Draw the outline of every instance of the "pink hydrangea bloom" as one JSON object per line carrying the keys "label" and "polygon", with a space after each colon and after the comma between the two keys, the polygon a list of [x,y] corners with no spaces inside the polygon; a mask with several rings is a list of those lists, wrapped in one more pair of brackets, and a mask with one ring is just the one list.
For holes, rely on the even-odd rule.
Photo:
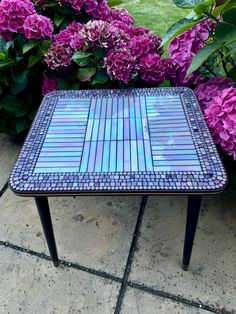
{"label": "pink hydrangea bloom", "polygon": [[155,45],[152,39],[144,35],[140,36],[136,36],[130,39],[129,43],[128,45],[130,50],[134,57],[138,58],[141,56],[150,52],[154,52],[155,48]]}
{"label": "pink hydrangea bloom", "polygon": [[117,46],[118,42],[123,39],[123,40],[128,39],[128,38],[124,31],[121,29],[109,23],[102,20],[94,20],[89,22],[88,22],[81,33],[82,38],[86,41],[88,45],[97,46],[103,48],[107,48],[109,49],[114,47]]}
{"label": "pink hydrangea bloom", "polygon": [[6,0],[2,0],[0,3],[0,34],[4,33],[5,32],[10,32],[14,33],[23,32],[23,25],[25,21],[25,20],[29,15],[37,13],[36,12],[33,3],[28,0],[10,0],[12,1]]}
{"label": "pink hydrangea bloom", "polygon": [[215,143],[220,145],[224,151],[233,156],[236,161],[236,88],[232,87],[231,88],[227,88],[221,91],[221,93],[212,100],[208,105],[204,112],[205,117],[208,124],[211,130]]}
{"label": "pink hydrangea bloom", "polygon": [[165,59],[161,59],[161,61],[162,65],[165,70],[165,80],[169,80],[172,84],[175,79],[179,70],[180,70],[180,66],[171,58],[167,58]]}
{"label": "pink hydrangea bloom", "polygon": [[84,44],[84,40],[81,36],[81,32],[85,26],[82,24],[74,21],[70,24],[64,29],[57,34],[53,36],[53,41],[57,43],[59,43],[65,46],[66,47],[71,47],[71,48],[79,50],[82,49],[82,48]]}
{"label": "pink hydrangea bloom", "polygon": [[124,49],[119,51],[113,50],[111,50],[104,59],[104,65],[107,70],[107,72],[111,79],[116,79],[125,83],[127,83],[131,81],[137,74],[136,61],[134,57],[130,54],[129,50]]}
{"label": "pink hydrangea bloom", "polygon": [[44,60],[50,69],[51,68],[52,70],[61,69],[62,69],[70,65],[71,64],[72,52],[71,48],[70,47],[66,47],[60,43],[56,43],[55,41],[50,47],[47,53],[44,58]]}
{"label": "pink hydrangea bloom", "polygon": [[50,92],[57,90],[58,90],[58,86],[57,81],[55,78],[50,78],[46,76],[45,75],[43,82],[43,84],[41,90],[42,95],[44,96]]}
{"label": "pink hydrangea bloom", "polygon": [[149,53],[149,54],[142,56],[139,60],[139,64],[141,79],[148,83],[152,85],[158,85],[161,83],[165,80],[165,70],[161,61],[161,60],[160,56],[156,53]]}
{"label": "pink hydrangea bloom", "polygon": [[25,37],[29,39],[39,39],[47,37],[52,37],[53,28],[53,24],[51,20],[48,18],[44,16],[37,14],[32,14],[27,17],[23,25],[24,33]]}
{"label": "pink hydrangea bloom", "polygon": [[200,103],[201,107],[203,110],[207,108],[208,104],[213,100],[213,98],[220,95],[223,89],[230,88],[233,84],[232,80],[229,78],[224,77],[216,76],[203,83],[198,85],[195,89],[195,92],[197,96]]}
{"label": "pink hydrangea bloom", "polygon": [[182,85],[188,86],[199,81],[199,73],[195,72],[186,78],[185,78],[188,70],[191,64],[193,58],[198,51],[205,45],[205,41],[209,38],[210,32],[213,26],[213,24],[207,21],[205,21],[188,30],[179,36],[172,40],[169,46],[169,56],[180,66],[181,70],[177,74],[175,81],[173,82],[175,86]]}

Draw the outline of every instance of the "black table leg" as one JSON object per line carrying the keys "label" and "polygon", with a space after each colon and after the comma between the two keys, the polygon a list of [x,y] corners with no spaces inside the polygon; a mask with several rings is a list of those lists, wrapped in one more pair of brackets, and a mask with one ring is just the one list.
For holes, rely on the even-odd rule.
{"label": "black table leg", "polygon": [[59,266],[59,262],[58,257],[56,245],[54,235],[52,223],[51,218],[49,206],[47,197],[35,197],[35,200],[40,218],[44,232],[49,250],[54,266],[57,267]]}
{"label": "black table leg", "polygon": [[187,218],[186,223],[185,238],[183,256],[183,270],[188,270],[188,267],[190,262],[193,244],[197,225],[200,210],[202,197],[201,195],[192,195],[188,197]]}

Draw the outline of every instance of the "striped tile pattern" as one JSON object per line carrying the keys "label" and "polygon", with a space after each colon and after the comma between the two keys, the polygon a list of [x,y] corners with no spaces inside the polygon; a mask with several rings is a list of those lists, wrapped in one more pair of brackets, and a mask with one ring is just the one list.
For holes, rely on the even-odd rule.
{"label": "striped tile pattern", "polygon": [[84,149],[81,163],[80,172],[121,172],[132,171],[132,172],[153,170],[150,142],[147,124],[146,106],[141,106],[140,97],[115,97],[113,98],[92,99],[86,134],[85,138]]}
{"label": "striped tile pattern", "polygon": [[154,171],[200,171],[201,168],[199,160],[193,141],[190,130],[184,110],[180,96],[176,95],[171,96],[147,96],[145,100],[143,97],[142,103],[146,102],[148,121],[151,143],[153,161]]}
{"label": "striped tile pattern", "polygon": [[160,171],[185,171],[190,170],[197,171],[201,170],[200,163],[194,145],[180,96],[149,96],[109,97],[85,99],[59,99],[57,104],[34,171],[36,173],[69,173],[73,172],[88,173],[121,172]]}
{"label": "striped tile pattern", "polygon": [[77,172],[79,171],[87,123],[90,104],[91,100],[89,99],[80,99],[77,98],[73,99],[59,99],[56,106],[48,131],[46,136],[38,159],[33,173],[48,173],[71,172]]}

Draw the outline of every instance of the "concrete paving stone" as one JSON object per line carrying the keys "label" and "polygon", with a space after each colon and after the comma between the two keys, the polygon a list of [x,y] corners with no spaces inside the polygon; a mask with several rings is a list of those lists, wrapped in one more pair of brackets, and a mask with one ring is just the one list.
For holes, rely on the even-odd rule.
{"label": "concrete paving stone", "polygon": [[9,135],[3,134],[0,133],[0,190],[2,189],[5,183],[6,183],[13,168],[20,151],[21,145],[14,144]]}
{"label": "concrete paving stone", "polygon": [[181,264],[185,226],[187,198],[183,196],[173,197],[168,196],[150,197],[148,201],[141,231],[141,236],[138,242],[138,249],[135,256],[131,274],[129,280],[171,293],[182,296],[189,299],[198,301],[234,312],[236,309],[236,252],[235,247],[236,225],[236,212],[235,208],[236,194],[234,190],[229,190],[217,195],[209,196],[205,196],[203,200],[202,209],[198,225],[189,272],[184,272],[181,268]]}
{"label": "concrete paving stone", "polygon": [[[59,258],[78,263],[85,266],[108,272],[114,275],[122,277],[133,235],[140,205],[141,197],[120,197],[64,197],[50,198],[49,200],[56,239],[58,248]],[[49,254],[35,204],[33,198],[28,198],[16,196],[8,189],[0,199],[0,211],[1,215],[0,234],[0,239],[21,246]]]}
{"label": "concrete paving stone", "polygon": [[122,307],[121,314],[176,314],[206,314],[210,312],[200,309],[180,303],[175,302],[169,299],[162,298],[158,296],[153,295],[134,289],[129,288],[126,292],[123,303]]}
{"label": "concrete paving stone", "polygon": [[97,314],[113,314],[119,290],[121,284],[86,273],[82,271],[64,267],[54,268],[50,262],[29,255],[24,253],[0,246],[0,256],[1,254],[0,265],[1,272],[0,281],[0,313],[8,314],[17,314],[21,313],[28,314],[58,314],[70,314],[74,313],[79,314],[86,314],[90,313]]}

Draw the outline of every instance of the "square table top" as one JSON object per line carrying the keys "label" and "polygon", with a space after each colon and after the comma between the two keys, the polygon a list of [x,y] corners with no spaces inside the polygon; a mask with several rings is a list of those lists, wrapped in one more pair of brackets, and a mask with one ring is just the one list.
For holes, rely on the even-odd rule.
{"label": "square table top", "polygon": [[149,89],[103,90],[58,91],[48,94],[43,100],[9,180],[10,186],[15,193],[25,196],[49,195],[112,194],[135,193],[139,194],[184,193],[188,194],[195,193],[203,194],[220,192],[227,184],[227,177],[194,93],[190,88],[151,88]]}

